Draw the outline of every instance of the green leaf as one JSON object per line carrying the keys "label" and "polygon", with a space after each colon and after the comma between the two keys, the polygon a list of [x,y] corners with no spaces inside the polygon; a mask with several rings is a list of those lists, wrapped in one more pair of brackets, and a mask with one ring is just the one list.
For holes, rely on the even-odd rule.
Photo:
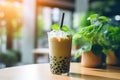
{"label": "green leaf", "polygon": [[62,27],[62,31],[67,32],[71,30],[65,25],[63,26]]}
{"label": "green leaf", "polygon": [[107,49],[103,49],[102,53],[103,52],[106,56],[109,50]]}
{"label": "green leaf", "polygon": [[[58,24],[53,24],[52,26],[51,24],[51,29],[55,31],[56,31],[60,30],[60,25]],[[66,26],[65,25],[61,27],[63,28],[61,29],[62,31],[67,32],[71,30]]]}
{"label": "green leaf", "polygon": [[74,59],[78,59],[81,55],[83,52],[83,51],[84,50],[80,49],[76,51],[75,54]]}
{"label": "green leaf", "polygon": [[109,19],[108,18],[104,16],[100,16],[99,19],[105,22],[108,22]]}
{"label": "green leaf", "polygon": [[89,51],[91,50],[92,44],[87,44],[85,45],[81,48],[84,52]]}
{"label": "green leaf", "polygon": [[98,17],[100,15],[96,14],[94,14],[90,15],[87,19],[88,20],[92,20]]}
{"label": "green leaf", "polygon": [[77,34],[74,34],[73,39],[77,39],[81,38],[81,35],[79,33],[75,33]]}
{"label": "green leaf", "polygon": [[51,27],[51,29],[56,31],[60,30],[60,28],[59,24],[53,24]]}
{"label": "green leaf", "polygon": [[91,50],[91,46],[92,45],[88,44],[82,47],[78,50],[75,52],[75,54],[74,58],[77,59],[81,56],[83,52],[90,51]]}

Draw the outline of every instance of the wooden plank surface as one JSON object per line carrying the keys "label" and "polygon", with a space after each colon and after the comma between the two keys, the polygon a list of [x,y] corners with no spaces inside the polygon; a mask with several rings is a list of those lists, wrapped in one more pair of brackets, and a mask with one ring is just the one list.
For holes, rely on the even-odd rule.
{"label": "wooden plank surface", "polygon": [[91,68],[89,68],[81,67],[80,63],[71,63],[69,76],[59,75],[57,75],[51,74],[50,70],[49,65],[48,63],[44,63],[42,64],[34,64],[22,66],[16,67],[7,68],[3,69],[0,69],[0,80],[120,80],[120,67],[117,67],[109,66],[105,69]]}

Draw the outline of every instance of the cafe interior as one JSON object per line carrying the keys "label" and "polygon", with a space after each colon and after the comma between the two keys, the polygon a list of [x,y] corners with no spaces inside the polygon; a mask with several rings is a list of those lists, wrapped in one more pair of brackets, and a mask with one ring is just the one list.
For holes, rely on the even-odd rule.
{"label": "cafe interior", "polygon": [[[60,24],[61,22],[62,13],[65,13],[64,18],[63,25],[66,25],[71,31],[72,36],[71,55],[70,62],[73,63],[82,63],[83,57],[82,58],[83,55],[79,52],[89,52],[88,54],[92,52],[94,53],[97,52],[96,54],[97,56],[100,50],[102,54],[102,60],[104,67],[108,64],[109,65],[115,65],[119,66],[120,64],[119,59],[120,61],[120,50],[118,50],[118,48],[120,49],[120,27],[120,4],[119,6],[120,0],[0,0],[0,69],[3,69],[15,67],[26,65],[37,64],[48,64],[49,62],[49,48],[48,37],[47,33],[52,30],[50,25],[56,24]],[[88,62],[93,64],[95,60],[98,64],[100,62],[99,61],[92,58],[92,62]],[[101,78],[101,80],[114,80],[112,77],[112,79],[106,78]],[[77,34],[77,39],[76,36],[77,32],[78,33],[85,39],[81,39]],[[100,80],[96,78],[97,79],[79,79],[82,80]],[[95,27],[94,30],[92,30],[94,26],[98,26],[99,30]],[[93,32],[98,31],[95,34],[91,34]],[[37,79],[28,79],[31,80],[39,80]],[[38,79],[41,80],[49,80],[47,79]],[[119,80],[119,77],[115,79],[115,80]],[[71,73],[71,75],[75,75],[76,74]],[[64,80],[64,79],[61,78],[60,80]],[[52,80],[57,80],[55,79],[49,79]],[[89,63],[87,67],[91,66],[89,65]],[[87,60],[87,57],[84,59]],[[65,79],[66,80],[71,80],[69,79]],[[77,75],[75,76],[79,76],[81,75]],[[99,34],[99,36],[96,35]],[[110,58],[107,57],[109,56]]]}

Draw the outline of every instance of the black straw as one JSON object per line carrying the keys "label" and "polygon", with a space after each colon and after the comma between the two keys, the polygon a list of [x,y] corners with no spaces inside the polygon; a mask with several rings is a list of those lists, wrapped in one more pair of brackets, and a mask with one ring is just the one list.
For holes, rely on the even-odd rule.
{"label": "black straw", "polygon": [[60,29],[62,29],[64,18],[65,13],[63,13],[62,16],[60,27]]}

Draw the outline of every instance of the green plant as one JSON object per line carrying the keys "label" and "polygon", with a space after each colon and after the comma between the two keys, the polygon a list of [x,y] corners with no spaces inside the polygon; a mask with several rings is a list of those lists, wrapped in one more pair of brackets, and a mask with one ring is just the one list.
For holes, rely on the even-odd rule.
{"label": "green plant", "polygon": [[59,31],[60,30],[66,32],[70,31],[70,29],[65,25],[64,24],[61,28],[59,24],[53,24],[52,26],[51,24],[51,29],[55,31]]}
{"label": "green plant", "polygon": [[[103,14],[110,13],[112,11],[112,7],[118,2],[115,0],[91,0],[90,4],[89,5],[89,10],[92,11],[97,12],[95,13]],[[106,4],[107,4],[107,5],[106,6]]]}
{"label": "green plant", "polygon": [[100,16],[97,14],[92,14],[94,15],[90,15],[88,18],[89,22],[90,20],[90,25],[86,27],[81,28],[81,30],[74,35],[73,38],[73,39],[77,39],[82,42],[81,48],[78,50],[75,56],[75,58],[78,58],[81,54],[82,52],[91,51],[96,55],[98,55],[98,54],[103,52],[103,46],[102,46],[104,42],[104,34],[107,28],[109,18],[108,20],[108,18],[104,16]]}
{"label": "green plant", "polygon": [[18,51],[10,50],[5,53],[1,52],[0,53],[0,58],[1,62],[5,64],[6,66],[7,67],[14,66],[18,61],[17,55],[19,54]]}
{"label": "green plant", "polygon": [[111,26],[109,26],[108,29],[107,29],[105,34],[104,37],[105,41],[104,39],[104,45],[103,43],[104,51],[103,49],[104,53],[108,53],[109,49],[110,50],[114,51],[116,56],[118,59],[119,61],[120,59],[120,27],[116,26],[115,27]]}

